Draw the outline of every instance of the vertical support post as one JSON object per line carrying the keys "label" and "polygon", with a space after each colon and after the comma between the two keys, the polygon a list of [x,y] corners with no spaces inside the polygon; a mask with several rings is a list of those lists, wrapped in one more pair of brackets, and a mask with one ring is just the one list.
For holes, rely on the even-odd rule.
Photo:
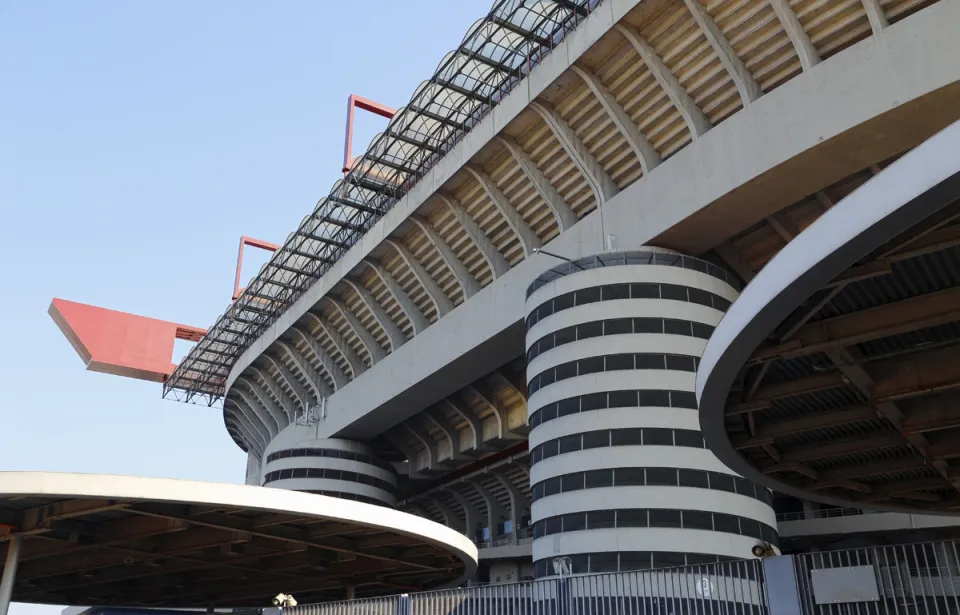
{"label": "vertical support post", "polygon": [[18,566],[21,543],[21,538],[15,534],[8,540],[8,547],[5,562],[0,580],[0,615],[7,615],[12,597],[14,583]]}
{"label": "vertical support post", "polygon": [[765,581],[765,587],[770,615],[803,615],[796,566],[796,558],[792,555],[768,557],[763,559],[763,566]]}
{"label": "vertical support post", "polygon": [[355,586],[351,585],[347,585],[345,589],[346,591],[346,600],[351,601],[355,599]]}
{"label": "vertical support post", "polygon": [[390,119],[395,115],[396,110],[357,95],[352,94],[348,97],[347,106],[347,115],[345,129],[345,136],[343,170],[344,176],[348,173],[353,162],[352,149],[354,112],[355,108],[367,111],[388,119]]}

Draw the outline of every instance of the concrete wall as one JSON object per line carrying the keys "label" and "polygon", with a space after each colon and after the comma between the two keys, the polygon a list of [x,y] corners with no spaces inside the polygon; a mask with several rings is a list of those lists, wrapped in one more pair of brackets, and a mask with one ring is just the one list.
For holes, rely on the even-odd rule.
{"label": "concrete wall", "polygon": [[[606,228],[616,232],[616,249],[625,249],[655,242],[697,253],[756,220],[843,177],[907,149],[960,116],[960,108],[953,103],[960,87],[960,41],[952,24],[960,23],[960,0],[945,0],[838,54],[765,96],[707,133],[609,201],[604,210]],[[522,354],[522,323],[525,289],[534,277],[557,261],[538,254],[521,263],[328,399],[326,420],[320,427],[320,435],[365,438],[378,434],[489,371]],[[596,211],[546,246],[548,250],[573,258],[602,251],[599,215]],[[332,285],[324,278],[303,301],[311,304]],[[234,374],[266,347],[258,342],[235,368]],[[295,306],[275,327],[284,330],[303,308]],[[340,264],[344,273],[359,260],[359,255]],[[382,238],[382,234],[367,238],[371,246]],[[686,229],[687,233],[670,233],[674,227]],[[399,206],[391,214],[407,216]],[[263,340],[273,339],[278,331],[272,331]]]}

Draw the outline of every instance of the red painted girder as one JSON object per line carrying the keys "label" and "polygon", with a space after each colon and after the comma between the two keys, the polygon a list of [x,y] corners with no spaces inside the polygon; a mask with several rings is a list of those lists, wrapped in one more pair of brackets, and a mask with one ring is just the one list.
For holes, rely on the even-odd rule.
{"label": "red painted girder", "polygon": [[51,303],[48,312],[68,340],[86,364],[87,370],[162,383],[173,371],[176,366],[172,362],[175,339],[198,341],[207,331],[203,329],[56,298]]}

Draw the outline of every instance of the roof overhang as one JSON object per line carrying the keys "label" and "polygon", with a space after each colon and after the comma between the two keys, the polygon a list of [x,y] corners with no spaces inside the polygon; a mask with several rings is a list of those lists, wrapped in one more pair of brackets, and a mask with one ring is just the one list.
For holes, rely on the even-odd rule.
{"label": "roof overhang", "polygon": [[[768,487],[801,498],[848,506],[960,514],[960,466],[955,466],[958,421],[948,408],[913,408],[938,394],[960,387],[960,336],[938,328],[960,320],[956,299],[943,301],[939,294],[960,287],[960,280],[946,264],[959,258],[960,237],[960,126],[957,122],[914,149],[830,209],[783,248],[749,284],[721,322],[705,350],[697,380],[701,427],[709,448],[731,469]],[[925,417],[939,419],[937,435],[924,434],[924,427],[909,428]],[[883,354],[878,342],[896,350]],[[932,340],[915,335],[925,331]]]}
{"label": "roof overhang", "polygon": [[294,594],[301,602],[341,599],[349,586],[359,597],[454,585],[476,572],[477,548],[462,534],[426,519],[387,508],[323,496],[261,487],[125,476],[30,472],[0,472],[0,523],[12,530],[0,538],[0,562],[4,558],[12,536],[22,538],[19,567],[13,592],[14,601],[78,605],[167,607],[228,606],[269,606],[272,597],[281,592]]}

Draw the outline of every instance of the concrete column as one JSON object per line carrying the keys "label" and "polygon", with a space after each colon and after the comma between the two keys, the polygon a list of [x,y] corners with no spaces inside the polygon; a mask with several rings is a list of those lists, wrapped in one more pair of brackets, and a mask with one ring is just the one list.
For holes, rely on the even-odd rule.
{"label": "concrete column", "polygon": [[631,252],[613,252],[558,265],[535,280],[526,294],[526,343],[531,492],[534,527],[533,554],[537,577],[553,576],[552,559],[569,556],[573,575],[716,563],[749,557],[751,548],[761,541],[779,543],[770,493],[731,472],[705,447],[700,430],[695,391],[699,359],[718,322],[739,294],[732,277],[710,262],[647,246]]}
{"label": "concrete column", "polygon": [[346,586],[346,600],[350,601],[355,599],[355,586],[351,585],[347,585],[349,586]]}
{"label": "concrete column", "polygon": [[806,519],[812,519],[816,518],[816,513],[818,509],[818,505],[810,501],[804,500],[802,502],[804,517]]}
{"label": "concrete column", "polygon": [[12,597],[14,583],[18,566],[21,543],[21,538],[15,534],[9,539],[6,558],[2,573],[2,578],[0,578],[0,615],[7,615]]}

